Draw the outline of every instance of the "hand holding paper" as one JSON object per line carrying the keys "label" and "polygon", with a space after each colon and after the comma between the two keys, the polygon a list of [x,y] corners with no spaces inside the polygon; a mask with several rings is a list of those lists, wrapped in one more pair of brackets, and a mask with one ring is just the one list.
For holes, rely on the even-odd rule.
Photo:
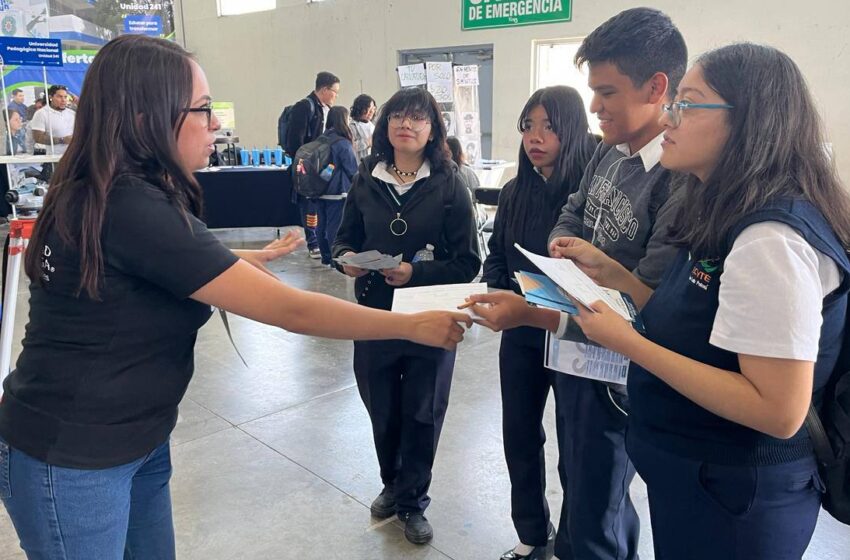
{"label": "hand holding paper", "polygon": [[608,292],[600,287],[571,260],[552,258],[537,255],[526,250],[516,243],[516,248],[532,262],[542,272],[568,293],[574,300],[588,308],[592,308],[592,304],[597,301],[602,301],[627,321],[631,321],[633,317],[621,297],[619,301]]}

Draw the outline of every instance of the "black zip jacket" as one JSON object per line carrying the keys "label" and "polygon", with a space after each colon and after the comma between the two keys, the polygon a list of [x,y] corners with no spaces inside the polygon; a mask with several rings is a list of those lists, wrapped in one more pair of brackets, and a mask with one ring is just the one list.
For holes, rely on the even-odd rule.
{"label": "black zip jacket", "polygon": [[[402,202],[400,210],[389,193],[387,184],[372,177],[372,172],[379,160],[371,155],[362,161],[347,198],[340,227],[332,249],[333,256],[338,257],[350,251],[357,253],[369,250],[377,250],[390,255],[403,254],[403,261],[410,264],[416,252],[430,244],[434,246],[434,260],[412,263],[412,276],[406,287],[471,282],[478,273],[481,265],[470,197],[458,175],[455,165],[438,170],[432,169],[431,176],[417,182]],[[379,272],[372,272],[355,280],[355,293],[358,303],[371,307],[390,310],[394,287],[387,285],[384,278]],[[408,223],[408,230],[404,236],[395,236],[390,230],[390,223],[399,216]]]}

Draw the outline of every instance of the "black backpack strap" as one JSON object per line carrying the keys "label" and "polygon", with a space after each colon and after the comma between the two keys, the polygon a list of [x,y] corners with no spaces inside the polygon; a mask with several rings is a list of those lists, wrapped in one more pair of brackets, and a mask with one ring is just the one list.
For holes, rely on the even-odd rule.
{"label": "black backpack strap", "polygon": [[836,459],[836,455],[831,444],[819,415],[814,405],[811,403],[804,424],[810,437],[817,458],[820,463],[824,465],[830,465],[834,463]]}

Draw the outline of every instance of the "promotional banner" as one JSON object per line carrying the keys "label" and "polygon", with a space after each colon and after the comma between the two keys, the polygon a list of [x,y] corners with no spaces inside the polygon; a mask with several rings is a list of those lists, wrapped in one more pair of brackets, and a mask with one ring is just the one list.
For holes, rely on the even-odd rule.
{"label": "promotional banner", "polygon": [[[152,2],[139,2],[115,0],[85,0],[72,2],[58,0],[0,0],[0,37],[45,38],[62,40],[61,66],[47,66],[47,84],[64,84],[73,96],[79,96],[85,74],[98,50],[110,40],[122,34],[141,34],[174,39],[174,0],[164,0]],[[18,61],[4,57],[5,98],[7,103],[13,89],[23,89],[27,105],[31,104],[37,96],[44,93],[44,81],[41,67],[34,66],[32,62]]]}
{"label": "promotional banner", "polygon": [[462,30],[469,30],[571,21],[572,13],[572,0],[462,0]]}

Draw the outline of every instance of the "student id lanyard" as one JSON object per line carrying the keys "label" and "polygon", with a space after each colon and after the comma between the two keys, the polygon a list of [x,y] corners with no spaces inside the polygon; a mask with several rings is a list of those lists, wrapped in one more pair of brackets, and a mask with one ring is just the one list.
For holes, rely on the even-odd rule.
{"label": "student id lanyard", "polygon": [[[408,232],[408,225],[406,221],[401,218],[401,211],[396,213],[396,218],[391,221],[389,225],[389,229],[393,235],[398,237],[403,236]],[[387,189],[390,195],[395,202],[399,211],[402,206],[400,201],[389,184],[387,184]]]}

